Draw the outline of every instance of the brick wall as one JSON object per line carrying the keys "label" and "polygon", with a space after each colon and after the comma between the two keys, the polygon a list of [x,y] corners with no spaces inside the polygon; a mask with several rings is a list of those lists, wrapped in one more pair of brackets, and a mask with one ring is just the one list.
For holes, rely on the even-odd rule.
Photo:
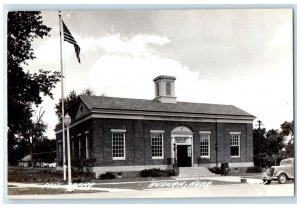
{"label": "brick wall", "polygon": [[[216,163],[216,157],[215,144],[217,139],[218,147],[218,163],[247,162],[253,162],[253,133],[252,124],[211,123],[184,122],[172,121],[127,120],[115,119],[104,119],[92,118],[78,125],[70,130],[70,135],[75,143],[75,155],[78,155],[78,140],[81,139],[82,148],[85,150],[85,132],[88,131],[89,145],[89,151],[90,157],[93,157],[97,160],[95,166],[132,166],[155,165],[170,165],[171,151],[173,151],[171,140],[171,131],[178,126],[187,126],[194,132],[193,139],[193,149],[194,165],[212,163]],[[112,160],[112,136],[111,129],[126,129],[125,137],[126,149],[126,160]],[[151,140],[150,130],[164,130],[164,159],[152,159]],[[210,158],[200,158],[200,136],[199,131],[210,131]],[[232,158],[230,155],[230,132],[241,132],[240,145],[240,158]],[[57,141],[61,139],[63,133],[57,134]]]}

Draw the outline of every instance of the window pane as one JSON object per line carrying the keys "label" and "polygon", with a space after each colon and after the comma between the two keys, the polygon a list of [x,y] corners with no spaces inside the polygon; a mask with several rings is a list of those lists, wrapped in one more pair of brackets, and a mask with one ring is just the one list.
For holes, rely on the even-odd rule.
{"label": "window pane", "polygon": [[162,142],[163,137],[162,134],[151,134],[151,139],[152,153],[152,157],[163,157],[163,140]]}
{"label": "window pane", "polygon": [[113,158],[124,158],[125,156],[125,150],[124,152],[125,146],[124,148],[125,133],[112,133],[112,152]]}
{"label": "window pane", "polygon": [[230,143],[231,147],[231,156],[239,156],[239,152],[240,140],[240,135],[238,134],[235,134],[231,135]]}
{"label": "window pane", "polygon": [[210,134],[200,134],[200,156],[204,156],[209,157],[210,155],[209,156],[209,151],[210,145],[209,147],[210,139]]}
{"label": "window pane", "polygon": [[166,95],[171,95],[171,86],[170,82],[167,82],[166,85]]}

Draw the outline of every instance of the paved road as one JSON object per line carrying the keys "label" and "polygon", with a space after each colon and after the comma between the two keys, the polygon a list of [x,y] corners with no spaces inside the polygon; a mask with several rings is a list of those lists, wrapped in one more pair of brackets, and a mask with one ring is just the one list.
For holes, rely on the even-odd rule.
{"label": "paved road", "polygon": [[25,196],[17,195],[11,196],[8,198],[15,199],[79,199],[120,198],[187,198],[194,197],[198,198],[217,197],[263,197],[290,196],[294,196],[294,185],[291,181],[286,184],[278,184],[277,182],[273,182],[269,185],[265,185],[258,183],[253,182],[253,183],[242,184],[220,185],[212,185],[205,189],[203,188],[190,187],[186,188],[172,188],[152,189],[148,189],[140,191],[130,190],[132,191],[126,191],[102,192],[98,193],[78,194],[68,194],[46,195],[29,195]]}

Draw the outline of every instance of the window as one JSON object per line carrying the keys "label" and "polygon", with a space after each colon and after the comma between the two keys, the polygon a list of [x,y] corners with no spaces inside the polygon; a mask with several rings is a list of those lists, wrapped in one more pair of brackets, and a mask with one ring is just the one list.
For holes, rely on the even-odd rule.
{"label": "window", "polygon": [[163,159],[163,133],[151,133],[151,140],[152,154],[152,158],[155,159]]}
{"label": "window", "polygon": [[156,97],[160,96],[159,95],[159,83],[157,83],[155,84],[156,90]]}
{"label": "window", "polygon": [[86,151],[86,159],[90,158],[89,157],[89,143],[88,136],[86,133],[85,137]]}
{"label": "window", "polygon": [[191,146],[188,146],[187,149],[187,155],[188,157],[192,157],[192,150]]}
{"label": "window", "polygon": [[168,82],[166,84],[166,95],[171,95],[171,84],[172,83]]}
{"label": "window", "polygon": [[200,156],[203,157],[209,158],[210,156],[210,134],[212,133],[208,132],[200,132]]}
{"label": "window", "polygon": [[240,155],[240,133],[230,133],[231,135],[230,143],[231,153],[231,157],[239,157]]}
{"label": "window", "polygon": [[112,156],[114,160],[125,159],[125,134],[126,130],[112,130]]}

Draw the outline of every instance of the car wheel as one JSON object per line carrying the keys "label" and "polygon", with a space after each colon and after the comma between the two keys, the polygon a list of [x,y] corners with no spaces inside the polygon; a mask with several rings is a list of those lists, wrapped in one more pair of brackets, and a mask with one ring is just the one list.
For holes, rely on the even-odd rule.
{"label": "car wheel", "polygon": [[264,178],[263,183],[267,185],[271,183],[271,180],[267,180],[265,179]]}
{"label": "car wheel", "polygon": [[287,179],[287,178],[286,174],[282,173],[278,176],[278,182],[279,184],[283,184],[286,183]]}

